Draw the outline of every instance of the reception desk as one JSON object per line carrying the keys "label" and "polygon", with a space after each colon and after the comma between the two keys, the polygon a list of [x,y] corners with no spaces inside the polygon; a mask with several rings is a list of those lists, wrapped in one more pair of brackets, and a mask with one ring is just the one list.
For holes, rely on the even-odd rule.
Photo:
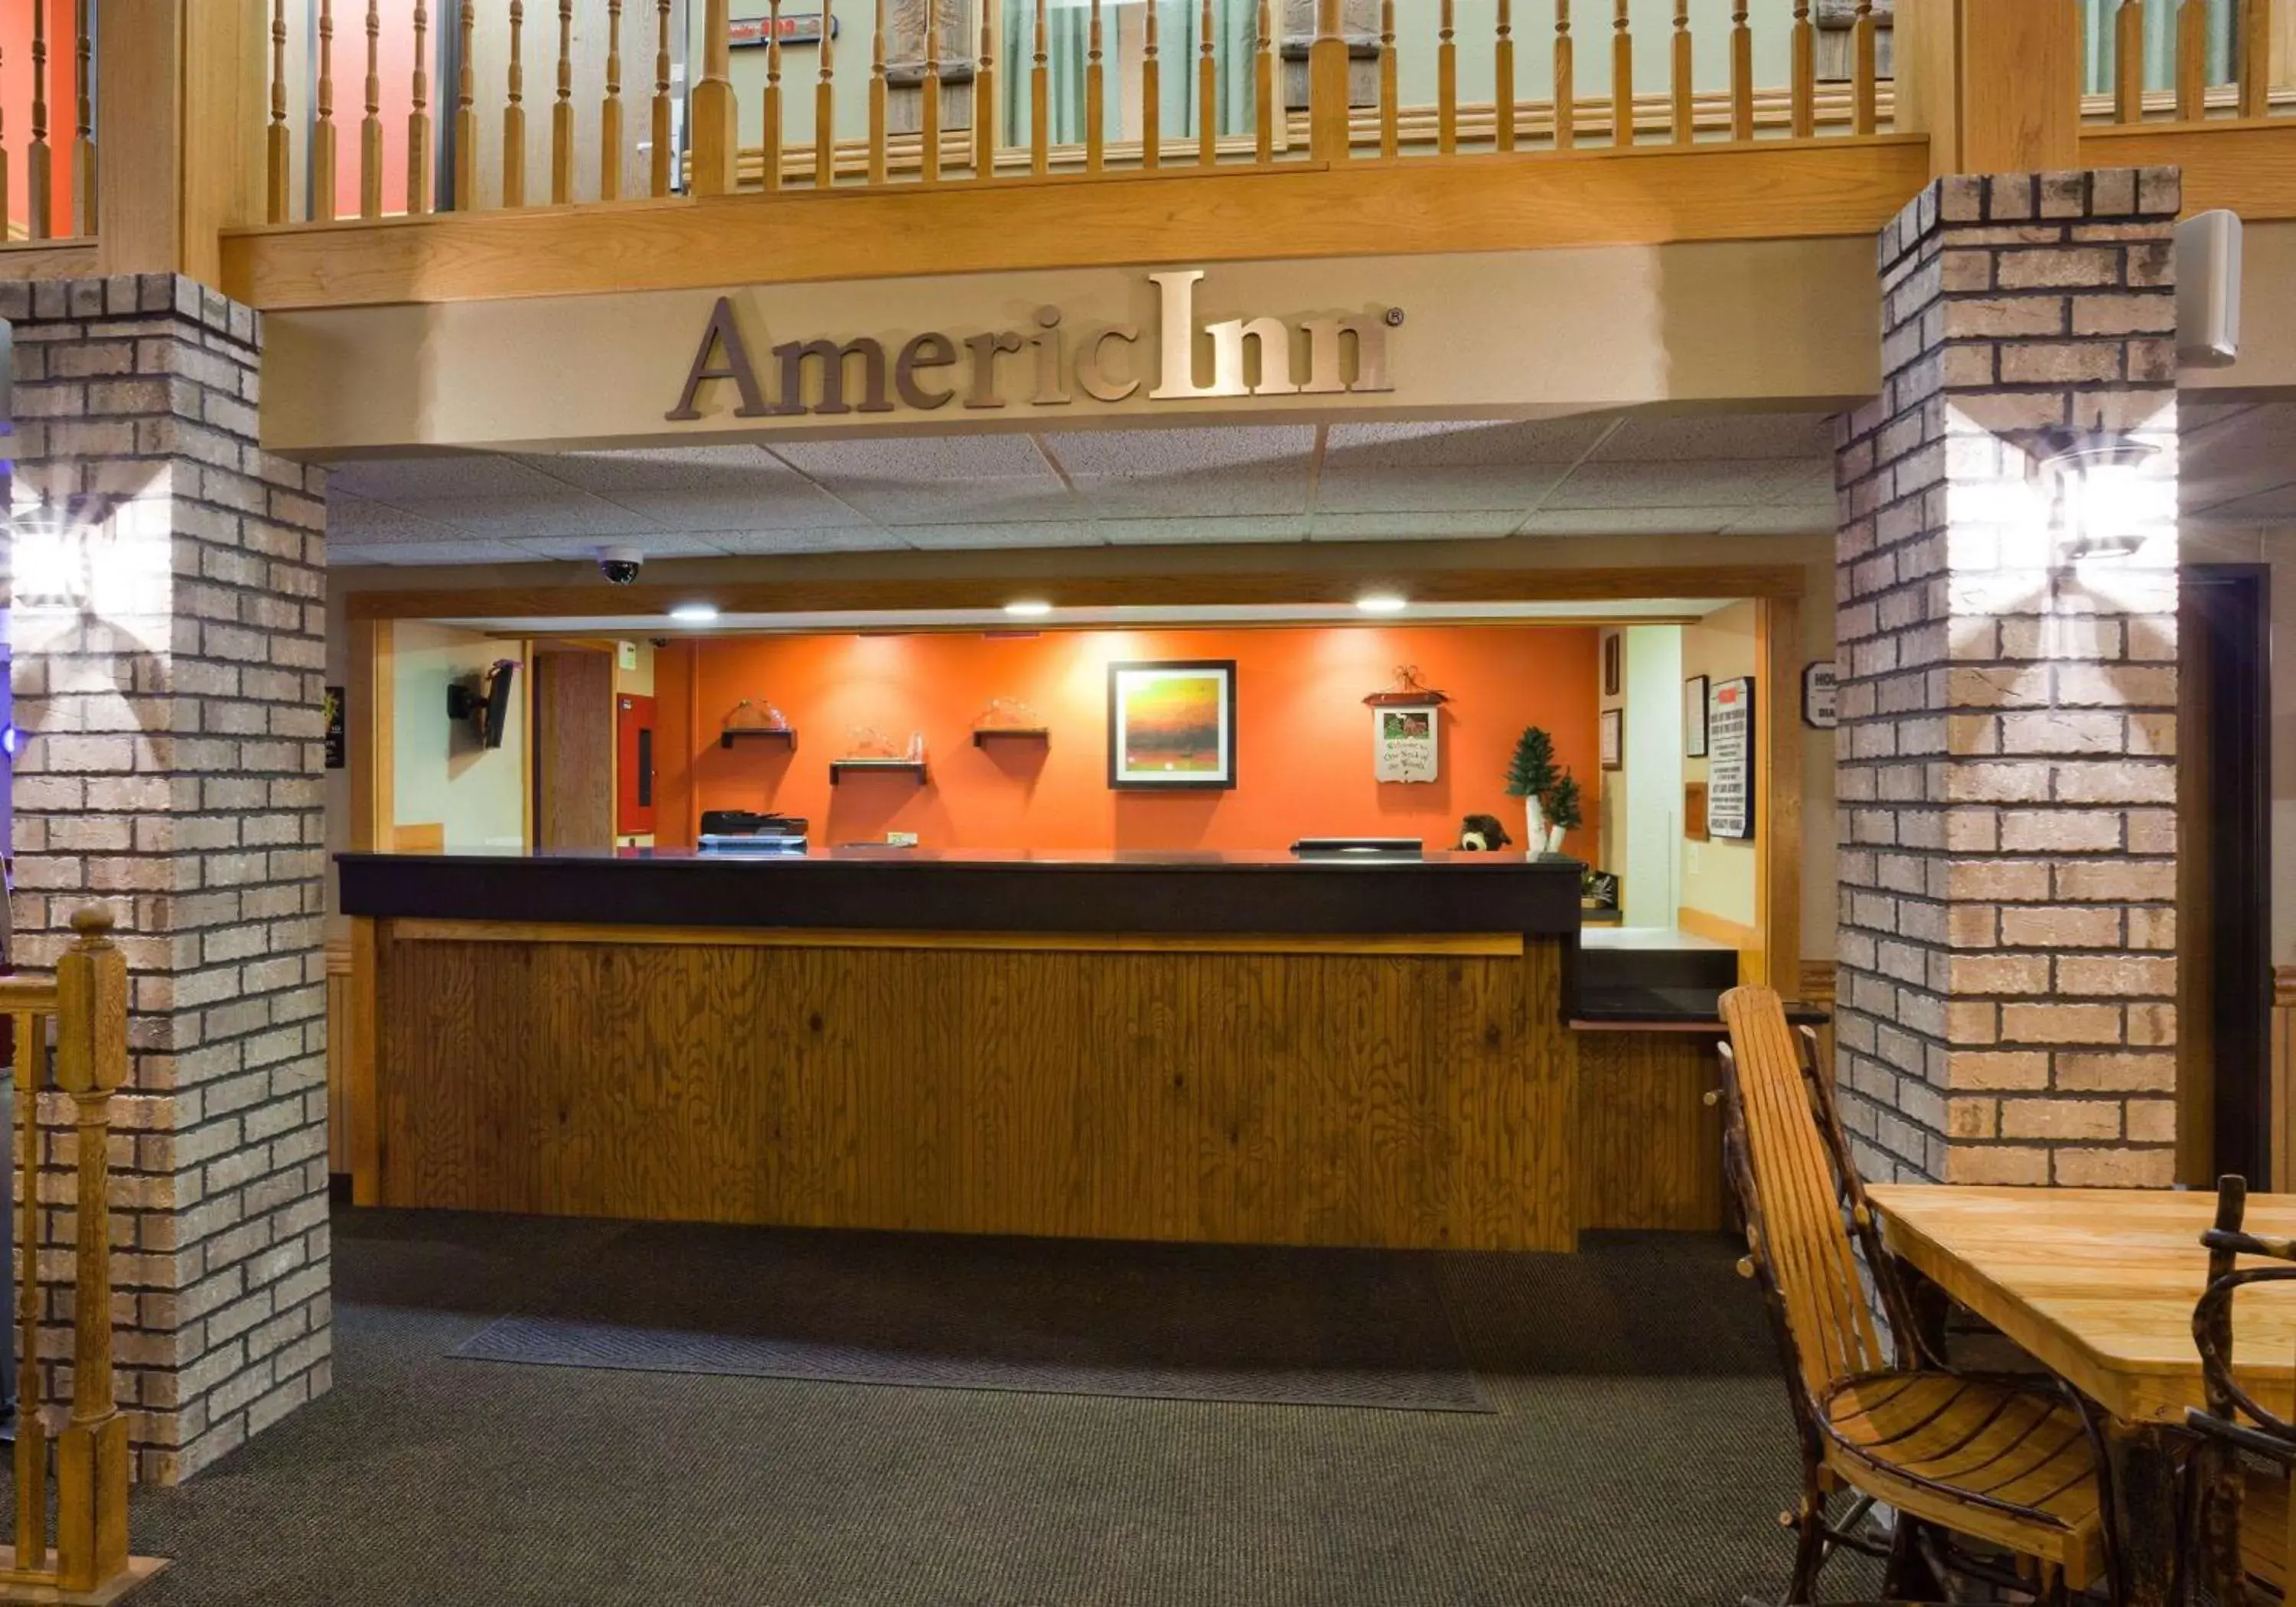
{"label": "reception desk", "polygon": [[1580,867],[1487,855],[1319,864],[1281,855],[975,855],[859,849],[793,858],[679,856],[342,856],[341,906],[354,920],[347,1101],[355,1198],[363,1203],[681,1220],[1195,1241],[1505,1250],[1570,1250],[1582,1228],[1718,1226],[1721,1210],[1711,1033],[1572,1026]]}

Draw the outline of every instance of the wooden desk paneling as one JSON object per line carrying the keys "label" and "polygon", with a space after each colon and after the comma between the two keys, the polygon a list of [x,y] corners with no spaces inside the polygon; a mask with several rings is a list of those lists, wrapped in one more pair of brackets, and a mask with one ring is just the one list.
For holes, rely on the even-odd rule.
{"label": "wooden desk paneling", "polygon": [[1522,956],[806,947],[397,940],[378,922],[381,1203],[651,1218],[1269,1243],[1568,1250],[1575,1245],[1571,1091],[1578,1041],[1562,1028],[1559,947],[1532,943]]}
{"label": "wooden desk paneling", "polygon": [[1579,1086],[1575,1163],[1580,1226],[1587,1229],[1719,1230],[1726,1226],[1725,1185],[1721,1163],[1721,1111],[1704,1103],[1705,1093],[1720,1086],[1717,1030],[1694,1033],[1623,1030],[1583,1032],[1578,1041]]}

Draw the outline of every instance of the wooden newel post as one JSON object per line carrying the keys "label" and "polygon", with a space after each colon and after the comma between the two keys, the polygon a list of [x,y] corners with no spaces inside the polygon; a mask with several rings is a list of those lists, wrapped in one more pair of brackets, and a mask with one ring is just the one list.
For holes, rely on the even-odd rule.
{"label": "wooden newel post", "polygon": [[1317,0],[1316,36],[1310,48],[1309,76],[1310,154],[1318,162],[1344,162],[1349,157],[1349,62],[1348,44],[1343,33],[1341,0]]}
{"label": "wooden newel post", "polygon": [[127,1076],[126,959],[111,937],[111,912],[92,906],[71,917],[78,939],[57,965],[56,1085],[76,1105],[78,1164],[73,1397],[70,1419],[57,1442],[59,1586],[65,1591],[92,1591],[127,1570],[128,1425],[114,1402],[107,1159],[111,1096]]}
{"label": "wooden newel post", "polygon": [[695,195],[725,195],[736,188],[737,131],[736,102],[730,78],[730,0],[706,0],[702,74],[692,94],[693,123],[692,189]]}

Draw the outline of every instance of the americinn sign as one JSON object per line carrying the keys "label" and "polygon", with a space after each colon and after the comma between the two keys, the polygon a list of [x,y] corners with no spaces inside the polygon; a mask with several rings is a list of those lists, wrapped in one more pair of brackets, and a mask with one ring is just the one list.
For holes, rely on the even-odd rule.
{"label": "americinn sign", "polygon": [[730,298],[718,298],[704,326],[670,422],[695,422],[714,387],[731,386],[735,418],[834,416],[958,407],[975,412],[1072,406],[1080,398],[1112,406],[1142,395],[1152,402],[1391,392],[1388,333],[1404,321],[1400,308],[1380,307],[1357,315],[1284,319],[1267,315],[1199,324],[1194,301],[1203,270],[1151,273],[1156,293],[1156,326],[1104,323],[1071,329],[1059,306],[1042,306],[1023,328],[920,332],[897,342],[863,335],[840,341],[828,336],[754,346]]}

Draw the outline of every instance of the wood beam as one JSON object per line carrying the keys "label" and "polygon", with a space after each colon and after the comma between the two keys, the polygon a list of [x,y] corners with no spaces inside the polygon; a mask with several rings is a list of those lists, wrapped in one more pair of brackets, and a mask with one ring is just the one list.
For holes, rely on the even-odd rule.
{"label": "wood beam", "polygon": [[2080,38],[2078,9],[2064,0],[1900,0],[1896,24],[1896,117],[1898,131],[1929,135],[1932,176],[2063,170],[2079,165],[2080,141]]}
{"label": "wood beam", "polygon": [[99,138],[105,172],[98,200],[98,258],[102,274],[182,273],[209,285],[221,283],[220,231],[253,223],[264,216],[266,29],[262,0],[118,0],[98,10]]}

